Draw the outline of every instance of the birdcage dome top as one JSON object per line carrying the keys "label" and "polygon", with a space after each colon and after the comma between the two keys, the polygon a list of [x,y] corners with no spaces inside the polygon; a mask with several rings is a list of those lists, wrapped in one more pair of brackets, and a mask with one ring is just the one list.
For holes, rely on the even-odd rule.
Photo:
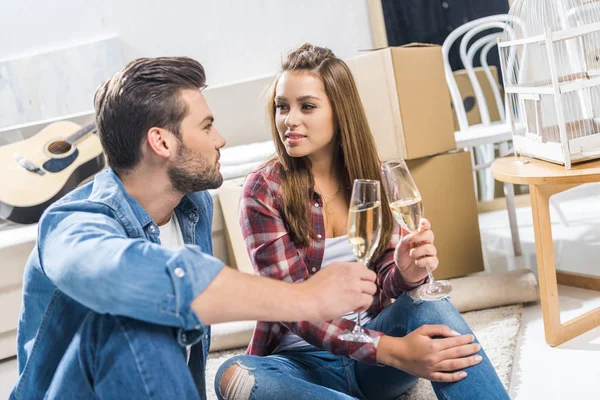
{"label": "birdcage dome top", "polygon": [[509,12],[511,29],[505,30],[502,40],[506,41],[510,40],[526,38],[545,34],[547,29],[554,31],[558,31],[592,23],[600,22],[600,0],[516,0],[511,8]]}

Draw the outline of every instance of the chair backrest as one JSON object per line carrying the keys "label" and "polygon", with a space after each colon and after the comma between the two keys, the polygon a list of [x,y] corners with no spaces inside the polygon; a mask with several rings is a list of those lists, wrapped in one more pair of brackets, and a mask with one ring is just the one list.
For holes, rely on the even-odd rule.
{"label": "chair backrest", "polygon": [[[490,50],[497,45],[498,41],[502,35],[498,34],[491,34],[493,35],[488,35],[489,41],[483,45],[483,48],[480,54],[480,62],[482,66],[491,88],[494,95],[495,101],[501,121],[505,122],[506,117],[505,110],[503,106],[504,102],[503,102],[498,83],[494,78],[491,72],[487,59]],[[475,56],[475,51],[470,57],[471,59]],[[468,55],[468,57],[470,53],[470,49]]]}
{"label": "chair backrest", "polygon": [[[473,37],[478,34],[487,30],[495,28],[512,31],[510,25],[505,22],[499,21],[489,21],[480,24],[468,30],[461,41],[459,47],[461,60],[470,79],[477,102],[481,120],[484,125],[489,125],[491,122],[489,114],[489,110],[480,84],[473,69],[473,58],[476,52],[485,44],[489,42],[489,36],[495,36],[497,42],[497,35],[501,35],[503,32],[488,35],[478,40],[470,46],[468,52],[467,49]],[[499,109],[503,109],[502,101],[496,103]],[[498,112],[502,115],[504,110]],[[491,87],[496,87],[494,82]]]}
{"label": "chair backrest", "polygon": [[[488,29],[497,28],[510,30],[510,25],[511,17],[507,14],[499,14],[471,21],[457,28],[449,34],[442,46],[442,49],[446,79],[455,110],[460,131],[467,130],[469,125],[466,112],[459,89],[449,62],[449,53],[452,46],[456,41],[464,35],[460,43],[460,55],[472,85],[483,124],[490,124],[489,112],[483,91],[472,66],[472,60],[477,50],[482,47],[486,46],[482,52],[481,58],[488,56],[490,49],[495,45],[489,43],[493,38],[497,40],[498,32],[488,35],[474,43],[472,47],[476,47],[470,55],[467,52],[467,48],[474,35]],[[489,70],[489,66],[486,62],[482,64],[487,71],[485,72],[488,79],[492,85],[492,91],[495,87],[494,95],[498,107],[502,108],[502,103],[500,93]],[[501,116],[506,115],[502,109]]]}
{"label": "chair backrest", "polygon": [[[492,73],[489,65],[487,59],[490,50],[497,45],[498,38],[501,38],[502,33],[492,33],[479,39],[469,47],[465,59],[462,60],[470,81],[472,76],[477,76],[474,70],[473,61],[475,55],[481,48],[480,59],[482,69],[490,85],[500,120],[503,122],[505,121],[505,115],[504,104],[498,83]],[[481,90],[479,81],[476,78],[476,82],[471,82],[479,109],[481,119],[484,123],[488,123],[491,119],[486,98]]]}

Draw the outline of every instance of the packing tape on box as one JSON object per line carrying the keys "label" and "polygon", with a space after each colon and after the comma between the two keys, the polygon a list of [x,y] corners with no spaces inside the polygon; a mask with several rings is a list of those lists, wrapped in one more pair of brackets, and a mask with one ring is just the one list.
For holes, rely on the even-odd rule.
{"label": "packing tape on box", "polygon": [[464,312],[508,305],[515,304],[534,302],[539,299],[539,295],[538,284],[535,275],[529,270],[524,269],[494,273],[481,273],[459,278],[449,279],[453,286],[451,297],[451,302],[461,313]]}

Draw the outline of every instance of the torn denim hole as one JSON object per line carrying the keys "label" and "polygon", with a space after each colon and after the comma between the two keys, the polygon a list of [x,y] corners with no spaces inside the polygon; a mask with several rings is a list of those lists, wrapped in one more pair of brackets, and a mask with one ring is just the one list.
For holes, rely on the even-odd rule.
{"label": "torn denim hole", "polygon": [[223,396],[226,400],[249,400],[253,391],[255,382],[255,377],[249,373],[252,369],[245,366],[238,362],[230,366],[227,370],[231,368],[235,368],[233,375],[229,381]]}

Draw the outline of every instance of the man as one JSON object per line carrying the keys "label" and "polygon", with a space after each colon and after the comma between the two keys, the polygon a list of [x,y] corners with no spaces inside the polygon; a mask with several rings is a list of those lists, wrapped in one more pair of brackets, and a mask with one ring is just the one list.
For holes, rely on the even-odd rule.
{"label": "man", "polygon": [[205,398],[204,368],[209,347],[211,323],[238,320],[325,320],[337,317],[351,309],[363,309],[369,306],[375,292],[374,273],[356,263],[340,263],[324,270],[303,284],[294,285],[236,272],[212,256],[211,229],[213,207],[210,195],[204,190],[219,187],[223,179],[219,171],[219,149],[226,144],[213,125],[214,118],[201,92],[205,85],[204,70],[199,63],[188,58],[135,59],[97,90],[95,97],[97,126],[110,169],[98,174],[94,181],[72,192],[51,206],[40,220],[38,242],[27,263],[24,275],[24,295],[18,333],[19,378],[10,399],[55,398],[68,399],[169,398],[186,399]]}

